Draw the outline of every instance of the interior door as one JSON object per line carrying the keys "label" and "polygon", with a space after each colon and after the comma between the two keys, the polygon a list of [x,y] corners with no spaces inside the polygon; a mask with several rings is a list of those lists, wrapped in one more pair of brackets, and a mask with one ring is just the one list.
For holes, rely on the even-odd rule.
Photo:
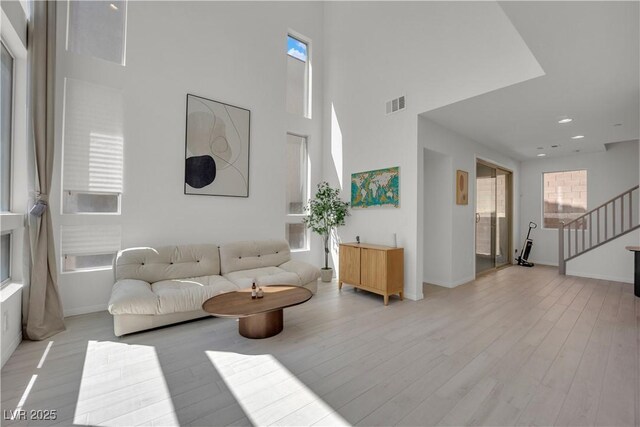
{"label": "interior door", "polygon": [[477,274],[496,268],[496,169],[482,163],[477,162],[476,179],[476,246],[475,250],[476,258],[476,274]]}

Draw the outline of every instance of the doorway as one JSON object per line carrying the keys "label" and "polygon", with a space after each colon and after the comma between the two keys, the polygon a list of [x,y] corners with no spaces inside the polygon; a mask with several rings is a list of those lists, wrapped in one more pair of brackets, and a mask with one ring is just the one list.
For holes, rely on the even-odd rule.
{"label": "doorway", "polygon": [[512,205],[512,172],[493,164],[477,159],[476,172],[476,205],[475,228],[476,237],[475,241],[476,275],[507,265],[511,263]]}

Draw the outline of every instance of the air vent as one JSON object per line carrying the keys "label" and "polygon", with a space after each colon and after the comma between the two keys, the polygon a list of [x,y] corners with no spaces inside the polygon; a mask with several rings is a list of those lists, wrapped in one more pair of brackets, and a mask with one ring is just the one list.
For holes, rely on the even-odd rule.
{"label": "air vent", "polygon": [[401,96],[401,97],[386,102],[386,114],[391,114],[401,110],[402,110],[406,109],[405,96]]}

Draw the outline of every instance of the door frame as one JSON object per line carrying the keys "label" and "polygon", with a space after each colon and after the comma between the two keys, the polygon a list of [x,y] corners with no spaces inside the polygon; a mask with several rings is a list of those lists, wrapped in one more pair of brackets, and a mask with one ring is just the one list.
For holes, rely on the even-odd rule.
{"label": "door frame", "polygon": [[[474,165],[474,180],[473,178],[474,191],[472,221],[473,227],[473,264],[474,278],[490,272],[509,266],[513,264],[513,239],[514,217],[514,195],[513,188],[514,174],[513,170],[494,161],[486,159],[476,155]],[[497,265],[493,268],[480,273],[476,273],[476,240],[477,236],[476,227],[477,197],[477,167],[478,163],[502,171],[507,172],[507,193],[509,197],[507,199],[507,204],[505,212],[508,213],[508,236],[507,261],[503,264]]]}

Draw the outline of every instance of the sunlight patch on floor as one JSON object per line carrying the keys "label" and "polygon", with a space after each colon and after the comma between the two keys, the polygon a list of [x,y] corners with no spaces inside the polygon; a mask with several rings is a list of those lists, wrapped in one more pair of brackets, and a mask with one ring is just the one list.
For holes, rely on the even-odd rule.
{"label": "sunlight patch on floor", "polygon": [[74,425],[90,425],[107,426],[148,424],[159,417],[171,421],[166,424],[179,425],[169,391],[154,347],[106,341],[88,341],[79,393],[74,416]]}
{"label": "sunlight patch on floor", "polygon": [[254,425],[294,425],[298,426],[309,425],[322,421],[322,425],[350,425],[340,415],[297,378],[271,355],[248,355],[230,352],[206,351],[207,355],[247,416]]}

